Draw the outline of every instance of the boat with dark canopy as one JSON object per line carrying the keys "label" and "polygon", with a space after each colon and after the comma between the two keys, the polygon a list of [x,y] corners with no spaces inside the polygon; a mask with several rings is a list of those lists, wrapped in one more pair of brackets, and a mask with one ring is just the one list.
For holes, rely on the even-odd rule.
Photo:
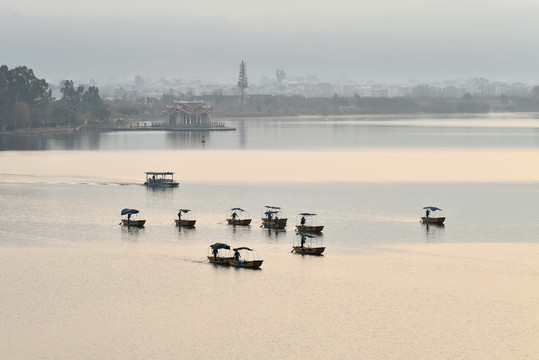
{"label": "boat with dark canopy", "polygon": [[211,245],[208,249],[208,259],[210,263],[221,265],[229,265],[228,261],[232,259],[230,252],[230,245],[223,243],[216,243]]}
{"label": "boat with dark canopy", "polygon": [[139,219],[140,214],[139,210],[135,209],[124,208],[121,212],[122,217],[121,222],[120,224],[124,226],[141,227],[145,225],[146,220]]}
{"label": "boat with dark canopy", "polygon": [[272,229],[285,229],[287,222],[287,218],[284,218],[281,207],[271,206],[265,206],[263,210],[262,216],[261,221],[262,219],[262,227]]}
{"label": "boat with dark canopy", "polygon": [[231,259],[228,260],[228,264],[231,266],[246,268],[257,269],[263,264],[263,260],[259,259],[258,253],[254,250],[247,247],[239,247],[233,249],[234,253]]}
{"label": "boat with dark canopy", "polygon": [[422,209],[421,221],[422,223],[435,224],[443,224],[446,218],[442,209],[432,206],[427,206]]}
{"label": "boat with dark canopy", "polygon": [[297,215],[296,220],[296,231],[301,232],[315,233],[319,233],[323,230],[324,226],[319,224],[318,215],[313,213],[308,213],[304,212]]}
{"label": "boat with dark canopy", "polygon": [[298,254],[307,255],[321,255],[324,251],[326,247],[318,246],[313,246],[313,242],[316,242],[316,236],[306,233],[296,233],[300,237],[300,241],[299,245],[293,245],[293,250],[291,251]]}
{"label": "boat with dark canopy", "polygon": [[191,218],[191,210],[189,209],[179,209],[177,216],[178,216],[178,219],[175,219],[175,225],[181,227],[186,227],[191,228],[195,226],[196,220]]}
{"label": "boat with dark canopy", "polygon": [[227,221],[229,225],[240,226],[245,226],[250,225],[250,224],[252,220],[246,210],[241,209],[236,207],[229,210],[227,214]]}

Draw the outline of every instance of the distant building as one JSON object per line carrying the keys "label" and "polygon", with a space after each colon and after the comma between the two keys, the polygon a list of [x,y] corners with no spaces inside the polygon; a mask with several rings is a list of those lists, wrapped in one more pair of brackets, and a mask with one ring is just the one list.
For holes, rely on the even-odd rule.
{"label": "distant building", "polygon": [[169,125],[176,126],[201,127],[211,127],[211,121],[210,114],[212,110],[212,107],[202,101],[173,101],[173,104],[166,107],[166,111],[169,116]]}

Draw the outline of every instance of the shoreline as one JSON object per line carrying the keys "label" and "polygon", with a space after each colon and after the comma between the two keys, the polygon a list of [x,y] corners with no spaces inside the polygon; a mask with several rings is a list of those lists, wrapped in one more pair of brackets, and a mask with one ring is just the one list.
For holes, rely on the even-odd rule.
{"label": "shoreline", "polygon": [[[243,114],[239,113],[214,116],[214,120],[264,120],[292,118],[297,119],[315,119],[319,118],[352,119],[350,118],[363,119],[381,120],[392,119],[423,119],[427,118],[440,119],[485,118],[509,116],[513,118],[518,117],[530,117],[539,118],[539,113],[535,112],[490,112],[486,113],[449,113],[437,114],[428,113],[406,114],[359,114],[355,115],[351,114],[341,115],[302,115],[248,114]],[[236,130],[228,127],[220,128],[165,129],[146,127],[124,127],[120,128],[106,127],[96,127],[89,126],[85,127],[70,127],[32,128],[28,128],[5,131],[0,131],[0,136],[29,136],[59,134],[68,134],[83,130],[118,131],[148,130],[157,131],[211,131]]]}

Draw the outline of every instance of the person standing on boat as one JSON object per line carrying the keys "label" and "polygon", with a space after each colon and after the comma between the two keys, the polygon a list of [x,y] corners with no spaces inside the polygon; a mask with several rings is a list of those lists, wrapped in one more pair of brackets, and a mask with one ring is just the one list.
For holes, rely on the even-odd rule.
{"label": "person standing on boat", "polygon": [[236,220],[235,219],[237,218],[237,214],[235,211],[232,215],[232,219]]}
{"label": "person standing on boat", "polygon": [[127,215],[127,219],[128,223],[130,222],[131,214],[132,213],[128,213]]}
{"label": "person standing on boat", "polygon": [[233,256],[235,261],[239,261],[240,257],[240,254],[238,250],[234,250],[234,256]]}
{"label": "person standing on boat", "polygon": [[301,226],[304,226],[306,221],[305,217],[303,215],[300,221]]}
{"label": "person standing on boat", "polygon": [[178,213],[178,218],[180,224],[181,222],[181,211],[182,213],[181,209]]}
{"label": "person standing on boat", "polygon": [[301,240],[301,248],[303,248],[305,243],[306,239],[304,235],[302,235]]}
{"label": "person standing on boat", "polygon": [[214,260],[218,259],[217,258],[218,250],[217,248],[214,248],[212,252],[213,252]]}
{"label": "person standing on boat", "polygon": [[428,208],[426,211],[426,216],[428,219],[430,212],[430,211]]}

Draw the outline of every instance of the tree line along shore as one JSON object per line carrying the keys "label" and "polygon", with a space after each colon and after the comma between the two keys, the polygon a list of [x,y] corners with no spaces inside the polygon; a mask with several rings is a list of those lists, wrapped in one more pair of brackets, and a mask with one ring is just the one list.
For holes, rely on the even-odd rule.
{"label": "tree line along shore", "polygon": [[103,99],[96,86],[77,85],[71,80],[63,80],[60,99],[53,98],[51,88],[45,80],[37,78],[32,69],[22,66],[10,69],[3,64],[0,68],[0,133],[48,133],[69,131],[85,126],[96,127],[133,121],[148,121],[165,120],[167,116],[165,108],[175,100],[201,100],[212,106],[212,115],[213,119],[260,117],[311,116],[368,115],[460,114],[482,114],[494,112],[539,112],[539,91],[528,97],[509,97],[505,95],[494,97],[473,96],[468,93],[459,98],[433,97],[363,97],[356,95],[346,97],[335,94],[331,97],[312,97],[271,94],[223,95],[218,92],[208,95],[193,96],[189,94],[168,92],[159,97],[136,96],[111,99]]}

